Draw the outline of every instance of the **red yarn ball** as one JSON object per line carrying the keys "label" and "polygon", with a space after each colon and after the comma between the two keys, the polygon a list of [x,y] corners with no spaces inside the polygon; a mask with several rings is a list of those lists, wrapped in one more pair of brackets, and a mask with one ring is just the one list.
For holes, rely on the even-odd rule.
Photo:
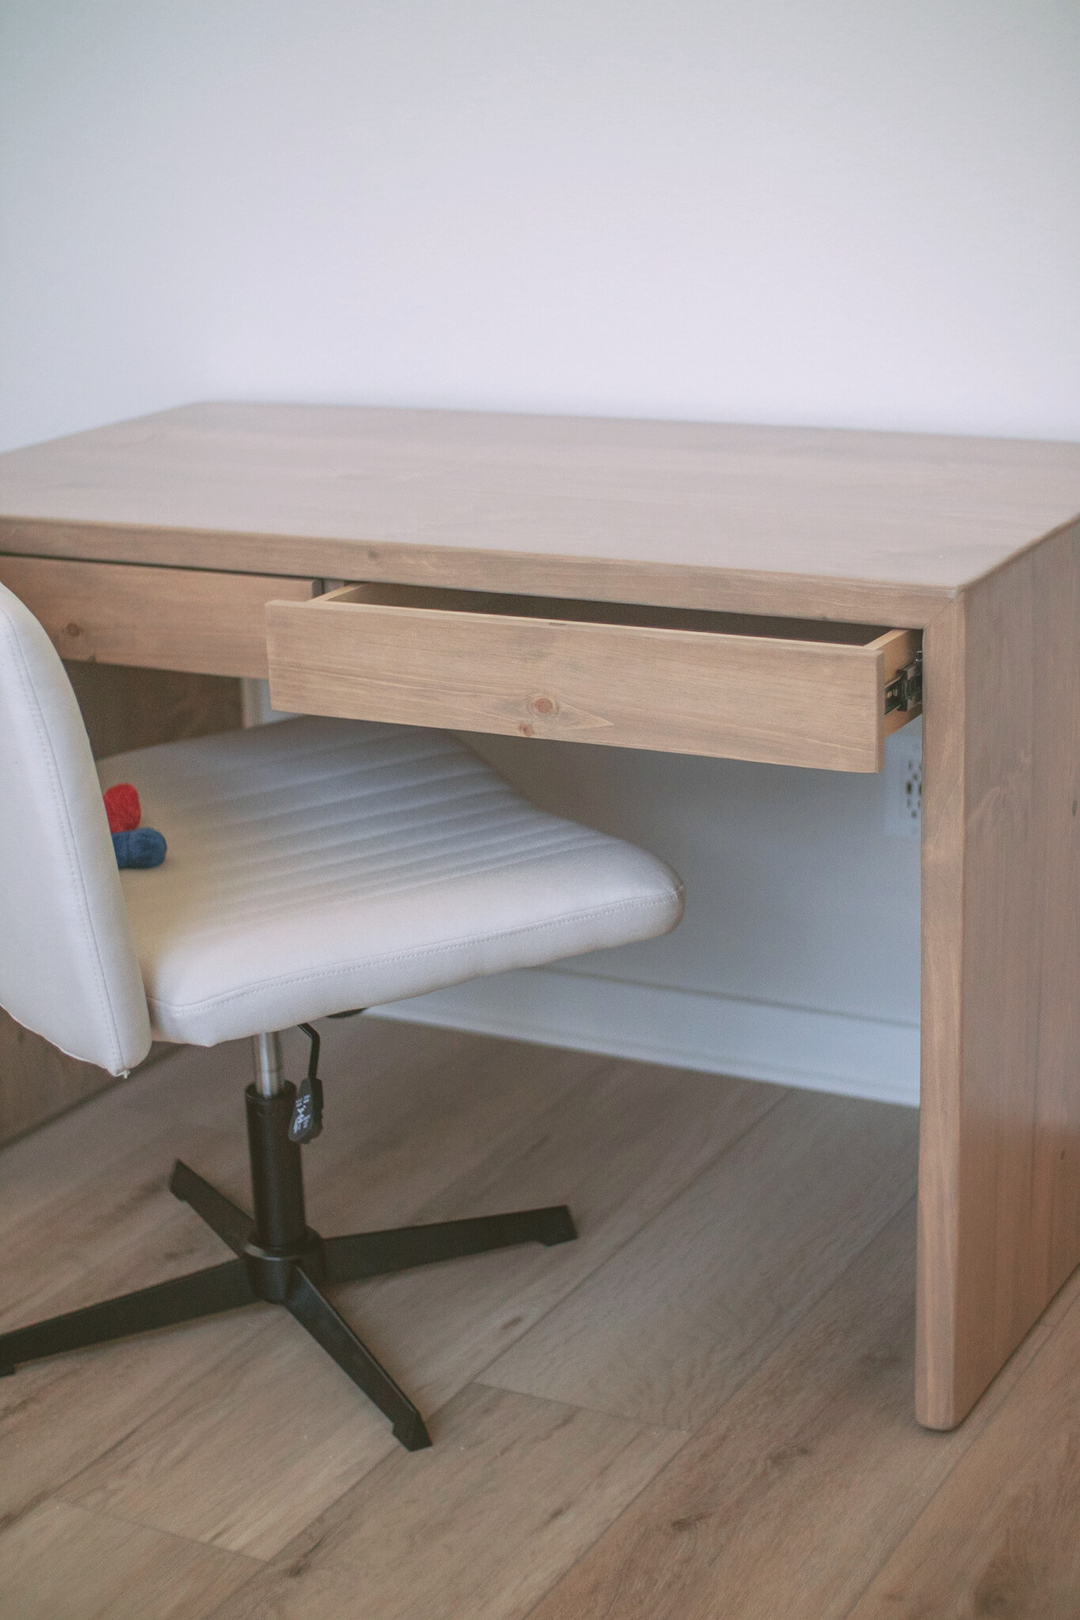
{"label": "red yarn ball", "polygon": [[141,807],[138,793],[134,785],[127,783],[119,783],[106,790],[103,796],[111,833],[133,831],[139,827],[141,819]]}

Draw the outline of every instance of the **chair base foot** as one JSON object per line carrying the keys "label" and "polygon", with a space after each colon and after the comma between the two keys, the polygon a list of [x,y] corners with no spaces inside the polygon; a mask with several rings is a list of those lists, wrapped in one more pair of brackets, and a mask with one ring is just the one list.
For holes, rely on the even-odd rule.
{"label": "chair base foot", "polygon": [[293,1242],[273,1246],[257,1243],[257,1223],[179,1160],[169,1182],[175,1196],[188,1203],[235,1253],[232,1261],[0,1335],[0,1377],[13,1374],[19,1364],[264,1301],[281,1304],[388,1418],[395,1438],[410,1452],[432,1444],[419,1411],[322,1292],[322,1287],[391,1273],[431,1263],[530,1242],[551,1246],[577,1237],[568,1208],[559,1206],[324,1239],[303,1224]]}

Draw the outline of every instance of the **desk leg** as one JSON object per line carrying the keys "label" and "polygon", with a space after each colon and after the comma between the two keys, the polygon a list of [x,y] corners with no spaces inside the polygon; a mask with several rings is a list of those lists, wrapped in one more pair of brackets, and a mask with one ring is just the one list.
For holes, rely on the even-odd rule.
{"label": "desk leg", "polygon": [[960,1422],[1080,1260],[1080,527],[1073,525],[971,588],[927,627],[924,643],[927,699],[924,718],[922,1111],[920,1152],[917,1416],[926,1427],[949,1429]]}

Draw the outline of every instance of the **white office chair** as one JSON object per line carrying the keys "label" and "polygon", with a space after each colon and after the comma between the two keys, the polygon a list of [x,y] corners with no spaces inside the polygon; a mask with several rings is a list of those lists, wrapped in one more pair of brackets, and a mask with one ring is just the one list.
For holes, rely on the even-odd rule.
{"label": "white office chair", "polygon": [[[318,1038],[311,1020],[393,1001],[468,979],[665,933],[681,919],[682,886],[662,862],[628,844],[534,809],[456,739],[429,730],[314,718],[141,750],[95,765],[71,686],[44,630],[16,597],[0,585],[0,1003],[16,1020],[71,1054],[121,1076],[146,1056],[152,1038],[207,1046],[254,1036],[257,1080],[246,1092],[254,1219],[178,1161],[169,1184],[224,1240],[236,1258],[208,1269],[0,1336],[0,1373],[33,1359],[264,1300],[281,1302],[391,1420],[395,1436],[410,1450],[431,1444],[420,1414],[320,1291],[326,1286],[525,1241],[555,1244],[577,1235],[565,1205],[324,1240],[306,1226],[299,1144],[319,1127]],[[118,872],[101,796],[103,786],[132,779],[141,795],[145,821],[168,838],[167,862],[155,870]],[[312,1040],[310,1074],[300,1090],[282,1079],[277,1031],[296,1023]]]}

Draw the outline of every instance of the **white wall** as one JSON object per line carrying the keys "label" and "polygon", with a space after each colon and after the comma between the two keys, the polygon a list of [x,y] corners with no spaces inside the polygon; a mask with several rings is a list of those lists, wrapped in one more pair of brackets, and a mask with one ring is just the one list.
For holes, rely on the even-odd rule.
{"label": "white wall", "polygon": [[[1080,7],[1072,0],[670,0],[663,6],[632,0],[306,0],[6,0],[0,11],[0,445],[9,446],[200,397],[278,398],[695,417],[1080,438],[1080,320]],[[670,940],[568,966],[568,971],[454,993],[421,1013],[870,1091],[912,1096],[917,1005],[917,845],[883,836],[882,781],[497,739],[483,746],[545,802],[637,836],[674,860],[691,885],[687,924]]]}

